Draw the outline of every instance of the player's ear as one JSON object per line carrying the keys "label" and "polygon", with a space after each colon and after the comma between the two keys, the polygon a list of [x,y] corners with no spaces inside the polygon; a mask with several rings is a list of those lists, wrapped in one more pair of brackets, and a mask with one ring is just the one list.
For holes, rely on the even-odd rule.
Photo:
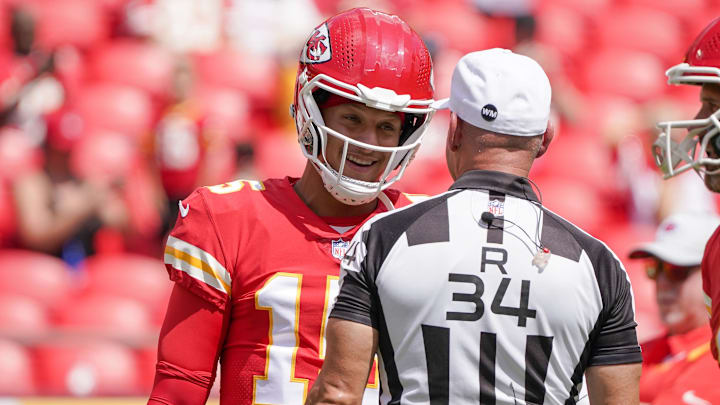
{"label": "player's ear", "polygon": [[548,124],[546,131],[545,131],[542,136],[543,137],[541,146],[536,155],[536,159],[537,158],[541,157],[547,150],[555,135],[555,128],[553,123],[549,119]]}

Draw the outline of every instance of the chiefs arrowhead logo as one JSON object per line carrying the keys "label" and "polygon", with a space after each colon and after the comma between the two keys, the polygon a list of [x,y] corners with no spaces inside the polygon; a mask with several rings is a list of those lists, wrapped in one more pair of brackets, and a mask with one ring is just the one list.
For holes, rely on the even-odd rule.
{"label": "chiefs arrowhead logo", "polygon": [[327,50],[327,46],[322,41],[326,40],[325,36],[320,34],[319,31],[316,31],[308,42],[307,55],[308,59],[316,61],[319,60],[323,53]]}
{"label": "chiefs arrowhead logo", "polygon": [[301,61],[304,63],[321,63],[329,61],[331,58],[330,39],[327,24],[323,24],[315,30],[305,45],[301,57]]}

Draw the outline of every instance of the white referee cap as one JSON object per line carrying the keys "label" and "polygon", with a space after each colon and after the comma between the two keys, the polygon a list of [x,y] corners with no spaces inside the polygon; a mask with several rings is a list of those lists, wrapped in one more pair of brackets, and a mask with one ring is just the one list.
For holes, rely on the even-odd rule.
{"label": "white referee cap", "polygon": [[517,54],[507,49],[494,48],[487,50],[469,53],[461,58],[454,70],[451,83],[451,93],[450,98],[436,101],[431,107],[439,110],[448,108],[456,114],[464,121],[483,129],[503,134],[519,136],[534,136],[542,134],[546,131],[550,114],[551,88],[548,77],[538,63],[529,57]]}
{"label": "white referee cap", "polygon": [[668,216],[659,226],[654,241],[640,245],[630,252],[630,258],[640,258],[655,257],[665,262],[678,266],[695,266],[700,265],[703,256],[705,245],[715,230],[720,224],[720,217],[706,213],[679,213]]}

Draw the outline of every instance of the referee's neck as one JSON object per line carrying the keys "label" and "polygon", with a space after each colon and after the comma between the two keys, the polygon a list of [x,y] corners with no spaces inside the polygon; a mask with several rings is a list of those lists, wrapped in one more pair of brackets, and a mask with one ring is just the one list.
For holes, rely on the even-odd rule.
{"label": "referee's neck", "polygon": [[483,159],[480,155],[476,155],[474,159],[466,165],[463,165],[463,170],[459,171],[460,175],[471,170],[484,170],[501,172],[510,174],[521,177],[528,177],[532,161],[528,162],[523,162],[518,159],[513,161],[496,161],[499,159]]}

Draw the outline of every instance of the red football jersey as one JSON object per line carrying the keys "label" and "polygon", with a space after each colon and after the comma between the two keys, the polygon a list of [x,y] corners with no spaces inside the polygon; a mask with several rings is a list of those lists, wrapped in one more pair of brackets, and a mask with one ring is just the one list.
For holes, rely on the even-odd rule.
{"label": "red football jersey", "polygon": [[[695,369],[697,361],[703,356],[710,358],[708,341],[710,334],[709,328],[704,325],[683,334],[670,336],[665,336],[643,344],[643,370],[639,384],[640,402],[645,403],[652,403],[659,396],[669,390],[680,376],[687,374],[690,369]],[[716,373],[720,373],[719,368]]]}
{"label": "red football jersey", "polygon": [[652,403],[654,405],[700,404],[699,405],[720,403],[720,387],[718,383],[720,379],[720,370],[717,364],[708,351],[707,341],[704,345],[689,353],[685,362],[687,363],[684,372],[665,385]]}
{"label": "red football jersey", "polygon": [[702,268],[703,288],[705,301],[710,317],[710,323],[712,330],[711,348],[713,356],[716,360],[720,360],[718,356],[718,349],[720,346],[720,226],[711,237],[707,243],[702,263]]}
{"label": "red football jersey", "polygon": [[[221,349],[221,404],[303,404],[309,388],[317,377],[325,353],[324,334],[329,310],[338,292],[339,263],[349,242],[363,222],[340,234],[306,206],[292,188],[297,179],[287,177],[262,182],[241,180],[221,185],[198,189],[181,203],[178,221],[168,239],[164,257],[170,278],[229,314],[231,323]],[[379,199],[378,207],[371,215],[411,203],[409,196],[388,189]],[[378,403],[376,377],[372,375],[368,386],[375,393],[366,393],[364,403]]]}

